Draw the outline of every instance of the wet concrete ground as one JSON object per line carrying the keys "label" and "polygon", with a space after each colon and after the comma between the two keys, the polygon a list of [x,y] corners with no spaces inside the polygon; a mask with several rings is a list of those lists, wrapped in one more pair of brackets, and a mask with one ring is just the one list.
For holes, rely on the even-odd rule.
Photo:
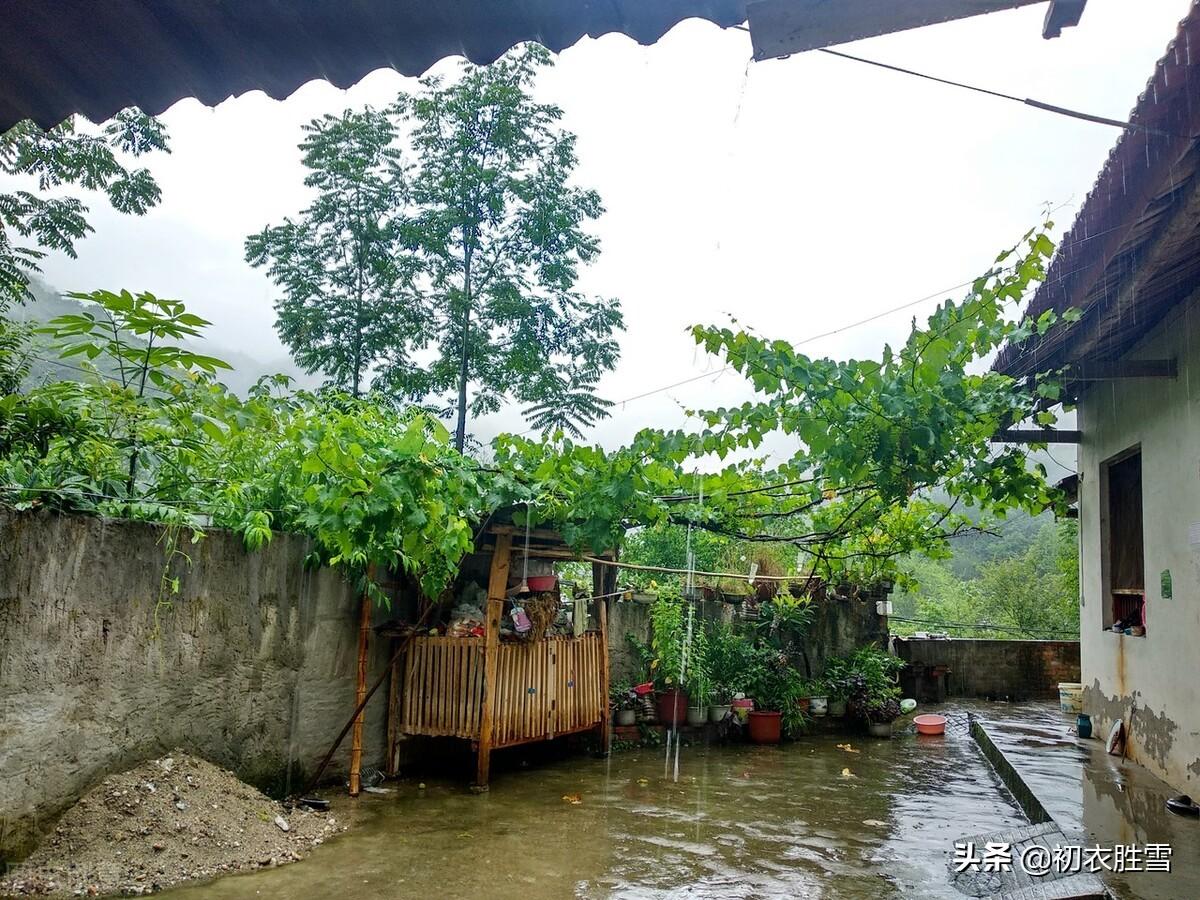
{"label": "wet concrete ground", "polygon": [[415,781],[400,781],[391,796],[335,797],[335,813],[354,820],[353,830],[323,846],[304,862],[171,892],[174,898],[413,897],[563,898],[960,897],[949,882],[948,863],[953,842],[964,835],[1019,827],[1027,823],[965,731],[938,737],[899,736],[890,741],[834,735],[809,737],[777,748],[736,745],[683,748],[679,784],[664,778],[663,750],[615,753],[609,760],[574,758],[496,775],[489,795],[471,796],[463,782],[429,780],[422,791]]}
{"label": "wet concrete ground", "polygon": [[1200,898],[1200,821],[1178,817],[1165,809],[1165,799],[1178,793],[1140,766],[1105,754],[1102,739],[1079,740],[1074,734],[1074,715],[1064,715],[1052,706],[1006,706],[998,704],[979,710],[994,743],[1003,751],[1048,812],[1065,831],[1085,834],[1089,843],[1103,846],[1162,843],[1172,846],[1172,871],[1168,873],[1100,873],[1110,890],[1119,898]]}

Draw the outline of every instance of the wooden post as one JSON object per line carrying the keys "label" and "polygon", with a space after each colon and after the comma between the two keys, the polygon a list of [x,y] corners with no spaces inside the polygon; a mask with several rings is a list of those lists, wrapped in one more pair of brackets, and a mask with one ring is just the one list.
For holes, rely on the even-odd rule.
{"label": "wooden post", "polygon": [[607,756],[610,748],[610,732],[612,720],[612,714],[609,708],[610,676],[608,645],[608,633],[607,612],[608,598],[602,598],[597,601],[597,616],[599,625],[600,641],[600,678],[601,690],[600,707],[603,715],[600,731],[600,754]]}
{"label": "wooden post", "polygon": [[402,676],[402,655],[395,653],[397,642],[394,638],[392,644],[392,652],[393,660],[390,668],[387,713],[387,758],[385,768],[385,773],[389,778],[398,775],[397,757],[398,753],[399,727],[399,687]]}
{"label": "wooden post", "polygon": [[490,568],[484,658],[484,704],[481,714],[476,777],[472,789],[478,793],[488,790],[490,762],[497,699],[496,682],[500,624],[507,587],[511,550],[511,534],[498,534]]}
{"label": "wooden post", "polygon": [[[366,694],[369,638],[371,623],[371,598],[369,590],[364,590],[361,603],[356,686],[356,708],[362,705]],[[361,765],[363,746],[362,742],[366,708],[360,710],[354,721],[352,736],[349,787],[350,796],[357,797],[361,791]],[[368,568],[366,577],[369,583],[375,577],[375,567],[372,563]]]}

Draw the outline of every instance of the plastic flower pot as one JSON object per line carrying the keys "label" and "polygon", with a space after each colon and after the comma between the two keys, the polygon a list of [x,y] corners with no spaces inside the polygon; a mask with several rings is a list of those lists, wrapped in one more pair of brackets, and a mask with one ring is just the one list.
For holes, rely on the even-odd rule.
{"label": "plastic flower pot", "polygon": [[828,716],[838,718],[845,717],[847,710],[847,701],[844,699],[830,699],[828,705]]}
{"label": "plastic flower pot", "polygon": [[687,710],[687,721],[688,725],[695,727],[703,726],[707,720],[708,708],[703,706],[689,706]]}
{"label": "plastic flower pot", "polygon": [[823,717],[827,715],[828,709],[828,698],[824,697],[811,697],[810,714],[814,717]]}
{"label": "plastic flower pot", "polygon": [[752,742],[760,744],[776,744],[780,742],[782,713],[770,711],[754,711],[749,713],[749,736]]}
{"label": "plastic flower pot", "polygon": [[657,700],[657,707],[659,722],[668,727],[683,724],[686,719],[686,712],[689,705],[689,699],[686,692],[678,689],[670,689],[659,693]]}
{"label": "plastic flower pot", "polygon": [[527,579],[527,583],[531,592],[544,592],[554,590],[557,583],[557,575],[544,575],[536,576],[530,575]]}
{"label": "plastic flower pot", "polygon": [[636,720],[637,710],[632,709],[620,709],[617,713],[617,725],[622,726],[632,726],[636,724]]}
{"label": "plastic flower pot", "polygon": [[731,709],[731,705],[713,705],[708,708],[709,721],[713,723],[721,723],[729,714]]}

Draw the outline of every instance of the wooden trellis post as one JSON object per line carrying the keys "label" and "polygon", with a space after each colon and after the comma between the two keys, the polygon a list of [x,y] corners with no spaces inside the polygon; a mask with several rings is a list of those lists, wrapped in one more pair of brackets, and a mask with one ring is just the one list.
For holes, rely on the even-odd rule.
{"label": "wooden trellis post", "polygon": [[497,666],[500,624],[507,587],[511,550],[511,534],[498,534],[492,559],[489,578],[484,655],[484,702],[481,716],[477,760],[477,770],[473,790],[486,792],[488,785],[494,723],[497,703]]}

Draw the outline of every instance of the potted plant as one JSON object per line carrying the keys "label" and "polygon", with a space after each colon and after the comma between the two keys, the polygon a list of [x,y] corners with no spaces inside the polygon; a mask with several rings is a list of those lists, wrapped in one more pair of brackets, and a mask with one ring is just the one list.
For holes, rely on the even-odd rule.
{"label": "potted plant", "polygon": [[750,676],[750,689],[755,702],[755,710],[749,713],[749,733],[751,740],[757,743],[778,743],[782,735],[793,735],[804,726],[807,718],[799,703],[802,681],[798,672],[788,664],[786,658],[772,648],[758,648]]}
{"label": "potted plant", "polygon": [[844,718],[847,713],[847,701],[849,694],[849,663],[845,657],[830,658],[826,663],[823,678],[828,700],[828,717]]}
{"label": "potted plant", "polygon": [[864,722],[872,735],[880,737],[891,737],[892,723],[900,714],[899,698],[900,692],[896,675],[905,666],[903,661],[875,647],[864,647],[851,654],[848,661],[850,674],[849,681],[848,711],[850,715]]}
{"label": "potted plant", "polygon": [[721,722],[728,716],[735,696],[747,690],[752,651],[750,642],[725,622],[711,622],[705,635],[706,663],[710,684],[709,721]]}
{"label": "potted plant", "polygon": [[708,664],[707,632],[701,623],[695,623],[691,641],[687,648],[684,678],[690,702],[687,709],[687,721],[690,726],[697,727],[704,725],[708,718],[708,701],[712,693],[711,680]]}
{"label": "potted plant", "polygon": [[809,701],[809,713],[813,718],[826,716],[828,711],[828,691],[822,679],[812,679],[805,683],[804,692],[807,696]]}
{"label": "potted plant", "polygon": [[614,685],[610,692],[610,704],[615,713],[615,718],[617,726],[631,726],[636,724],[637,706],[637,696],[634,692],[632,684],[623,681]]}
{"label": "potted plant", "polygon": [[677,595],[663,590],[652,604],[650,613],[652,632],[651,650],[653,655],[650,666],[657,693],[659,721],[666,726],[677,726],[683,723],[689,702],[687,693],[682,683],[685,635],[685,602]]}

